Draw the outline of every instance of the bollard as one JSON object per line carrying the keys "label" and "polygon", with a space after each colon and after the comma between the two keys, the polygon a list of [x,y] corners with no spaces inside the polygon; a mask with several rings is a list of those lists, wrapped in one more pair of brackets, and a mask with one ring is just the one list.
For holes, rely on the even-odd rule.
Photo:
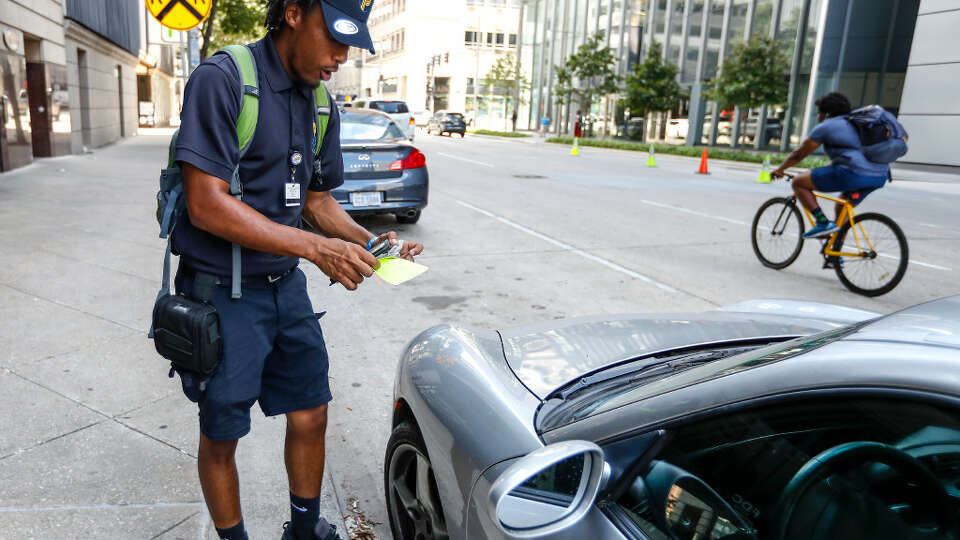
{"label": "bollard", "polygon": [[770,164],[771,166],[771,157],[768,153],[764,158],[762,169],[756,183],[771,183]]}
{"label": "bollard", "polygon": [[647,166],[650,167],[656,167],[655,153],[653,145],[649,145],[649,152],[647,162]]}

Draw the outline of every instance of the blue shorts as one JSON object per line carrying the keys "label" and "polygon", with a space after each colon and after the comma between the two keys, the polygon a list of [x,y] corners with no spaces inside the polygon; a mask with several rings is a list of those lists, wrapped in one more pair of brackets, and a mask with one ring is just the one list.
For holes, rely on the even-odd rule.
{"label": "blue shorts", "polygon": [[[231,300],[229,278],[213,287],[211,302],[218,312],[223,345],[222,361],[207,381],[205,390],[200,392],[196,382],[187,377],[182,377],[185,395],[199,404],[200,430],[207,438],[217,441],[236,440],[250,432],[250,409],[257,400],[264,414],[270,416],[317,407],[332,401],[328,378],[328,357],[319,321],[306,291],[306,276],[297,268],[271,285],[265,281],[243,285],[241,299]],[[181,266],[176,279],[176,290],[190,296],[193,284],[192,273]]]}
{"label": "blue shorts", "polygon": [[861,201],[867,194],[876,189],[883,187],[889,177],[885,176],[869,176],[860,174],[841,166],[829,165],[811,170],[811,180],[817,191],[826,192],[843,192],[843,196],[855,204]]}

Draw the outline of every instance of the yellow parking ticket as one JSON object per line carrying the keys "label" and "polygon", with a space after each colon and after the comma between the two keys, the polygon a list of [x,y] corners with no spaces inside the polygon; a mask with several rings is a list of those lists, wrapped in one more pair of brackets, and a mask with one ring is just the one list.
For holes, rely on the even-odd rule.
{"label": "yellow parking ticket", "polygon": [[384,280],[392,285],[398,285],[416,277],[428,270],[427,266],[412,262],[401,258],[389,257],[379,259],[380,267],[374,271]]}

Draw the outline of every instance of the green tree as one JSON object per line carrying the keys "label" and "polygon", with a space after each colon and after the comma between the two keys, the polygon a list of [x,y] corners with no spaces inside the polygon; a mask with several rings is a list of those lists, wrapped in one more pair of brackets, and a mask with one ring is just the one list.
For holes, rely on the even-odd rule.
{"label": "green tree", "polygon": [[496,61],[484,78],[481,84],[495,95],[504,95],[506,111],[510,112],[515,110],[517,106],[527,102],[523,95],[530,87],[530,83],[522,73],[519,60],[509,53],[508,55],[498,57]]}
{"label": "green tree", "polygon": [[744,116],[749,109],[767,105],[776,105],[785,104],[788,98],[790,63],[785,48],[777,40],[763,36],[755,36],[748,41],[739,43],[734,46],[731,54],[724,59],[720,75],[710,82],[711,87],[705,92],[706,98],[715,101],[725,108],[732,106],[739,107]]}
{"label": "green tree", "polygon": [[265,13],[264,2],[255,0],[212,0],[211,13],[201,27],[203,42],[200,56],[204,59],[226,45],[247,43],[257,40],[265,35],[263,24]]}
{"label": "green tree", "polygon": [[567,103],[578,105],[584,113],[588,113],[595,100],[600,96],[618,91],[619,78],[615,72],[616,61],[613,51],[606,43],[603,32],[597,32],[583,43],[567,60],[563,66],[555,66],[556,81],[555,91],[558,103],[563,104]]}
{"label": "green tree", "polygon": [[682,90],[676,79],[678,67],[671,62],[663,60],[661,46],[658,42],[654,41],[648,50],[644,61],[635,65],[625,78],[625,95],[620,102],[621,106],[629,107],[631,115],[645,117],[647,113],[665,111],[673,108],[682,95]]}

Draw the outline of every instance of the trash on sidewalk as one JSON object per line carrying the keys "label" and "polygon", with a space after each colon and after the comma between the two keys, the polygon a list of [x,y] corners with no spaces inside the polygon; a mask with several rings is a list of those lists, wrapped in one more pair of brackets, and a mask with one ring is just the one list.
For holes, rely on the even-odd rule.
{"label": "trash on sidewalk", "polygon": [[347,527],[350,540],[378,540],[374,532],[372,527],[380,524],[368,520],[363,511],[359,509],[359,498],[353,497],[347,500],[351,513],[343,516]]}

